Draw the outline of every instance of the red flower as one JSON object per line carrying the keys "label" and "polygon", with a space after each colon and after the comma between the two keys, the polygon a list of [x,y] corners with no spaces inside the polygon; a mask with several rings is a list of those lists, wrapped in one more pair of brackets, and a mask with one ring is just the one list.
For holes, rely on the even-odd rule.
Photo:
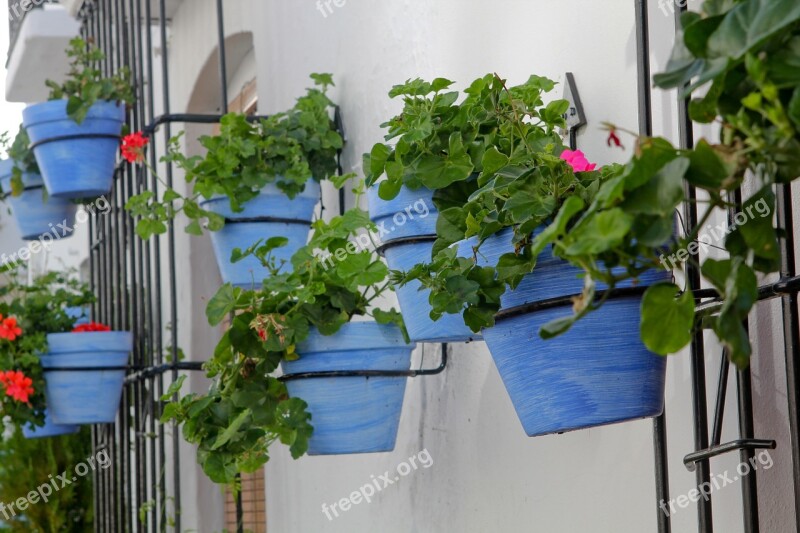
{"label": "red flower", "polygon": [[5,394],[24,404],[29,402],[29,396],[35,392],[32,386],[32,379],[26,376],[20,371],[7,371],[5,372],[0,372],[0,382],[5,386]]}
{"label": "red flower", "polygon": [[616,133],[616,130],[612,128],[609,131],[609,135],[607,141],[607,145],[610,147],[615,146],[619,148],[624,149],[624,147],[619,137]]}
{"label": "red flower", "polygon": [[10,317],[3,319],[1,314],[0,316],[0,320],[3,320],[0,323],[0,337],[7,340],[12,341],[16,340],[16,338],[22,334],[22,329],[17,325],[17,321],[15,317]]}
{"label": "red flower", "polygon": [[124,137],[122,142],[121,151],[122,157],[130,163],[141,163],[145,161],[144,149],[150,140],[140,132],[135,132]]}
{"label": "red flower", "polygon": [[108,326],[100,323],[92,322],[88,322],[90,323],[80,325],[75,327],[71,332],[100,332],[111,331],[111,328]]}

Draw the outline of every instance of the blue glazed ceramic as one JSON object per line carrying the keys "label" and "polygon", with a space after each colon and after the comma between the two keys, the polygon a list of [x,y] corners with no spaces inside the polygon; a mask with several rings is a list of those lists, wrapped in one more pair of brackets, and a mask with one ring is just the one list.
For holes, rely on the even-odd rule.
{"label": "blue glazed ceramic", "polygon": [[[484,331],[484,337],[526,433],[531,436],[574,430],[659,415],[663,411],[666,359],[648,351],[639,338],[640,296],[609,299],[601,309],[584,317],[565,334],[550,340],[540,339],[539,329],[550,320],[573,314],[570,306],[555,307],[497,320],[496,325]],[[534,272],[526,277],[516,290],[507,292],[502,301],[504,309],[547,299],[580,293],[582,288],[581,271],[564,261],[554,257],[549,249],[541,254]],[[480,250],[479,263],[494,265],[502,254],[512,251],[510,230],[487,240]],[[671,279],[666,271],[651,271],[641,276],[639,285],[647,285]],[[470,254],[474,241],[460,243],[459,254]]]}
{"label": "blue glazed ceramic", "polygon": [[[25,188],[20,196],[7,196],[17,226],[24,240],[37,240],[45,234],[50,234],[50,240],[55,240],[71,237],[73,232],[62,229],[66,227],[70,229],[74,228],[77,205],[68,200],[57,198],[45,198],[44,183],[40,175],[32,173],[22,173],[22,180]],[[11,173],[14,164],[12,160],[0,161],[0,185],[5,193],[11,193]]]}
{"label": "blue glazed ceramic", "polygon": [[[288,244],[273,251],[273,256],[279,261],[284,260],[289,261],[296,251],[307,243],[310,225],[321,196],[319,183],[310,179],[306,185],[305,190],[293,199],[289,199],[276,185],[270,184],[263,188],[261,194],[243,206],[243,211],[238,213],[232,211],[227,197],[216,197],[201,203],[203,208],[226,217],[226,225],[219,231],[211,233],[212,244],[223,281],[241,287],[258,286],[269,273],[255,257],[249,257],[234,264],[230,260],[233,250],[237,248],[243,250],[250,247],[258,241],[280,236],[289,238]],[[257,219],[266,217],[281,221],[261,221]]]}
{"label": "blue glazed ceramic", "polygon": [[75,425],[64,425],[55,423],[47,410],[45,412],[45,425],[42,427],[33,427],[32,429],[28,426],[23,426],[22,431],[24,436],[29,439],[51,437],[77,433],[79,430],[79,426]]}
{"label": "blue glazed ceramic", "polygon": [[[378,197],[376,186],[368,190],[369,211],[372,220],[378,227],[378,234],[384,245],[384,256],[389,267],[393,270],[407,271],[416,264],[430,261],[435,237],[438,212],[432,201],[433,192],[424,188],[413,191],[403,187],[398,197],[390,201],[384,201]],[[481,334],[472,332],[465,324],[461,315],[444,315],[435,322],[430,317],[429,290],[420,291],[421,283],[414,281],[404,286],[395,288],[399,303],[410,338],[415,342],[463,342],[482,339]],[[429,237],[431,239],[418,242],[398,242],[398,238]]]}
{"label": "blue glazed ceramic", "polygon": [[[44,372],[48,408],[54,422],[61,424],[93,424],[114,422],[120,401],[125,374],[125,370],[115,368],[125,366],[133,346],[133,337],[131,332],[111,331],[104,332],[62,333],[48,334],[48,353],[40,357]],[[116,369],[102,370],[70,371],[47,370],[51,368],[93,368],[108,367]]]}
{"label": "blue glazed ceramic", "polygon": [[[333,377],[290,380],[286,382],[290,396],[300,398],[307,402],[314,431],[309,443],[309,455],[318,455],[385,452],[394,450],[407,377]],[[296,347],[301,359],[290,362],[282,361],[281,366],[284,374],[338,370],[409,370],[414,344],[406,344],[398,327],[367,322],[353,322],[345,325],[333,336],[324,336],[313,329],[308,339]]]}
{"label": "blue glazed ceramic", "polygon": [[119,138],[125,118],[125,108],[123,103],[100,101],[93,105],[84,121],[79,125],[66,114],[66,100],[54,100],[29,106],[23,110],[23,124],[29,135],[36,159],[47,189],[52,197],[63,198],[89,198],[106,194],[111,190],[120,142]]}

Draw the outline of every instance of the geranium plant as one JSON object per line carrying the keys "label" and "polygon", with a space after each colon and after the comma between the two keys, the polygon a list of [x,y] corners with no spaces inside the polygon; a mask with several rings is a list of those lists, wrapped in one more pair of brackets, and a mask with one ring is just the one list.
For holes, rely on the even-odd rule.
{"label": "geranium plant", "polygon": [[99,101],[112,101],[130,104],[134,102],[133,90],[130,79],[130,72],[128,67],[120,67],[116,74],[109,77],[104,76],[100,67],[105,59],[105,53],[91,43],[77,36],[70,41],[67,55],[70,59],[70,68],[66,80],[62,83],[47,79],[46,84],[51,90],[49,100],[67,100],[67,115],[78,123],[83,122],[92,106]]}
{"label": "geranium plant", "polygon": [[[186,180],[192,187],[192,194],[184,196],[167,186],[159,200],[151,190],[129,198],[125,209],[139,218],[136,229],[138,235],[144,239],[166,232],[166,223],[181,212],[191,220],[185,231],[194,234],[202,234],[201,222],[205,221],[209,230],[219,230],[224,223],[224,217],[201,208],[200,201],[222,195],[228,197],[233,212],[241,212],[244,204],[259,195],[262,188],[273,183],[291,199],[301,192],[309,180],[319,181],[333,177],[338,171],[337,154],[343,145],[343,140],[331,117],[334,105],[327,95],[328,88],[334,85],[331,74],[311,74],[315,87],[308,90],[291,109],[254,121],[240,113],[230,113],[222,117],[219,134],[199,138],[200,144],[207,150],[204,156],[186,157],[181,148],[180,135],[171,140],[168,154],[161,160],[174,163],[184,171]],[[130,162],[145,163],[144,150],[148,139],[138,132],[125,137],[121,153]]]}
{"label": "geranium plant", "polygon": [[71,331],[75,320],[66,313],[65,307],[85,305],[95,300],[86,286],[64,274],[53,272],[37,278],[30,286],[24,282],[24,269],[7,267],[5,284],[0,290],[0,295],[5,299],[0,304],[0,385],[3,390],[2,414],[10,417],[15,425],[44,425],[43,411],[45,406],[44,383],[39,355],[47,351],[47,333]]}
{"label": "geranium plant", "polygon": [[[373,228],[365,211],[354,208],[329,222],[315,221],[310,243],[294,255],[290,265],[272,260],[271,252],[284,244],[285,239],[276,238],[243,251],[241,255],[256,254],[268,267],[271,273],[255,291],[224,285],[210,301],[206,311],[210,325],[217,325],[233,313],[232,322],[216,348],[213,358],[205,366],[208,376],[215,381],[207,394],[188,394],[165,408],[161,421],[173,420],[183,426],[184,438],[199,446],[198,458],[209,478],[220,483],[233,482],[236,472],[252,472],[268,460],[268,446],[277,440],[288,446],[295,459],[305,453],[313,428],[304,400],[288,397],[285,385],[274,376],[281,360],[293,360],[303,355],[296,353],[296,346],[308,337],[310,328],[316,328],[324,335],[332,335],[355,317],[370,316],[378,322],[402,324],[399,312],[374,308],[376,301],[390,289],[387,268],[373,251],[353,246],[356,235]],[[163,398],[167,401],[182,385],[179,379]]]}
{"label": "geranium plant", "polygon": [[[480,240],[504,227],[514,227],[516,252],[503,257],[497,268],[477,269],[474,259],[456,258],[453,250],[444,251],[431,268],[417,268],[404,279],[419,278],[432,289],[432,301],[440,312],[463,312],[472,326],[490,325],[500,281],[511,287],[525,274],[533,271],[539,252],[552,245],[554,254],[585,270],[585,291],[575,299],[575,313],[545,325],[541,333],[545,338],[565,332],[578,318],[599,307],[610,292],[597,299],[594,288],[599,281],[612,289],[652,268],[674,269],[687,262],[694,263],[719,294],[722,303],[697,314],[693,296],[683,284],[661,283],[648,287],[642,301],[641,337],[649,349],[659,354],[671,354],[688,344],[697,328],[712,328],[737,366],[746,366],[751,352],[750,341],[742,322],[758,299],[757,273],[776,273],[780,262],[778,232],[773,223],[775,201],[772,186],[794,180],[800,173],[800,80],[793,73],[798,54],[800,9],[795,2],[752,0],[735,1],[713,0],[704,3],[702,13],[686,13],[682,21],[684,30],[665,73],[655,77],[658,86],[684,88],[686,95],[711,82],[705,97],[693,99],[689,110],[693,119],[702,122],[720,121],[721,142],[700,140],[693,149],[678,149],[665,139],[636,137],[635,157],[623,167],[605,167],[595,185],[560,197],[535,190],[538,184],[560,179],[537,154],[529,160],[529,171],[509,175],[505,158],[480,176],[482,187],[460,211],[469,223],[457,229],[464,238],[475,234]],[[682,227],[676,238],[675,212],[685,200],[686,183],[706,193],[708,198],[694,227]],[[736,222],[710,234],[708,223],[714,214],[731,209],[737,210]],[[561,167],[558,174],[573,184],[581,181],[586,169],[582,160],[572,171]],[[756,191],[737,203],[733,194],[747,176],[752,176]],[[699,251],[713,246],[724,247],[728,258],[699,260]],[[609,144],[620,145],[619,129],[610,125]],[[715,234],[722,240],[718,246],[712,242]],[[534,237],[534,226],[542,227]]]}
{"label": "geranium plant", "polygon": [[440,212],[437,222],[438,241],[434,248],[434,253],[463,237],[466,220],[460,216],[460,207],[482,183],[471,178],[478,174],[492,175],[509,157],[520,158],[525,153],[548,150],[557,156],[562,145],[556,129],[565,125],[563,116],[569,104],[564,100],[554,100],[545,105],[543,97],[556,86],[552,80],[532,75],[526,83],[509,88],[504,80],[495,74],[489,74],[473,82],[465,91],[466,97],[459,103],[460,92],[447,90],[455,83],[440,77],[430,82],[418,79],[394,87],[388,95],[403,98],[404,107],[401,113],[384,124],[388,131],[385,140],[395,142],[394,146],[382,143],[376,144],[365,158],[368,185],[379,183],[379,194],[385,201],[394,198],[403,186],[413,189],[424,187],[435,191],[433,199]]}

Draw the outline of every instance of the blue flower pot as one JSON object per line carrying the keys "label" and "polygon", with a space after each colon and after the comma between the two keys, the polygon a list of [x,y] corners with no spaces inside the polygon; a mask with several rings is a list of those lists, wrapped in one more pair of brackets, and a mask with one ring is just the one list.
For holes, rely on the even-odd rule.
{"label": "blue flower pot", "polygon": [[[570,305],[542,309],[497,320],[495,327],[484,330],[484,338],[525,431],[530,436],[557,433],[655,416],[663,413],[666,359],[650,352],[640,340],[639,332],[641,296],[608,299],[602,308],[579,320],[567,333],[550,340],[540,339],[539,330],[548,321],[573,314]],[[548,247],[539,257],[534,272],[526,276],[515,291],[507,291],[502,300],[502,309],[580,293],[582,289],[581,270],[554,256]],[[513,251],[509,229],[487,240],[480,249],[479,264],[495,264],[501,255]],[[671,279],[666,271],[650,271],[640,277],[638,286],[645,286]],[[459,255],[470,256],[475,240],[460,242]]]}
{"label": "blue flower pot", "polygon": [[[44,373],[48,409],[54,422],[61,424],[87,424],[114,423],[119,405],[125,374],[124,367],[133,348],[133,336],[131,332],[111,331],[104,332],[59,333],[47,335],[48,353],[40,357]],[[91,369],[82,371],[47,370],[52,368]],[[95,370],[106,366],[109,370]]]}
{"label": "blue flower pot", "polygon": [[35,156],[47,189],[53,198],[89,198],[104,195],[111,190],[120,142],[119,138],[125,118],[125,106],[121,103],[102,101],[95,103],[82,123],[78,124],[66,114],[66,100],[55,100],[29,106],[23,110],[23,124],[29,135]]}
{"label": "blue flower pot", "polygon": [[[378,227],[378,235],[384,246],[384,256],[390,269],[406,271],[418,263],[429,263],[436,234],[437,210],[432,202],[433,192],[424,188],[413,190],[403,187],[397,197],[389,202],[379,198],[376,186],[368,190],[369,211],[372,220]],[[420,290],[421,284],[416,280],[395,289],[399,304],[410,338],[415,342],[465,342],[482,339],[481,334],[472,332],[465,324],[461,315],[444,314],[437,322],[430,318],[429,290]]]}
{"label": "blue flower pot", "polygon": [[72,229],[75,225],[75,217],[78,206],[68,200],[57,198],[45,198],[44,182],[39,174],[29,173],[22,173],[22,179],[25,190],[18,196],[10,196],[11,188],[11,174],[14,164],[12,160],[0,161],[0,185],[4,193],[9,193],[8,200],[17,226],[24,240],[37,240],[43,237],[49,242],[72,236],[72,232],[64,228]]}
{"label": "blue flower pot", "polygon": [[321,196],[319,183],[311,179],[306,183],[305,190],[293,199],[289,199],[276,185],[270,184],[263,188],[261,194],[244,205],[241,213],[231,211],[229,199],[223,196],[213,198],[200,203],[203,208],[226,217],[226,225],[219,231],[210,234],[218,266],[224,282],[243,287],[260,286],[262,280],[268,276],[268,270],[262,266],[259,260],[252,256],[233,264],[230,260],[233,250],[237,248],[245,250],[258,241],[280,236],[288,239],[288,244],[273,251],[272,256],[278,261],[284,260],[288,262],[297,250],[307,244],[310,225]]}
{"label": "blue flower pot", "polygon": [[75,319],[75,326],[86,324],[91,321],[91,311],[88,306],[84,307],[66,307],[64,310],[68,317]]}
{"label": "blue flower pot", "polygon": [[[291,396],[300,398],[307,402],[314,431],[309,443],[309,455],[320,455],[383,452],[392,451],[395,445],[407,378],[403,377],[328,377],[290,380],[285,383]],[[406,344],[398,327],[367,322],[353,322],[345,325],[333,336],[324,336],[313,329],[308,339],[296,347],[301,359],[280,363],[284,374],[326,371],[359,370],[409,370],[414,344]]]}
{"label": "blue flower pot", "polygon": [[45,411],[45,425],[42,427],[35,427],[31,428],[27,425],[22,428],[23,435],[28,439],[52,437],[57,436],[77,433],[80,428],[76,425],[64,425],[54,422],[48,411]]}

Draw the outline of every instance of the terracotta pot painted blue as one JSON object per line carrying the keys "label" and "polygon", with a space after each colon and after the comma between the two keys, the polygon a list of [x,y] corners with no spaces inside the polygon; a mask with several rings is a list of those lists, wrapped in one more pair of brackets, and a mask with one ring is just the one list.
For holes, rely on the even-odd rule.
{"label": "terracotta pot painted blue", "polygon": [[[392,451],[395,446],[407,378],[403,377],[328,377],[291,380],[286,382],[290,396],[300,398],[307,402],[314,431],[309,443],[309,455],[349,454]],[[281,363],[284,374],[326,371],[355,370],[409,370],[414,344],[406,344],[398,327],[367,322],[355,322],[344,325],[340,331],[331,336],[324,336],[313,329],[308,339],[296,347],[301,359]]]}
{"label": "terracotta pot painted blue", "polygon": [[23,110],[23,124],[30,138],[34,153],[47,189],[52,197],[63,198],[89,198],[103,195],[111,191],[120,142],[119,138],[125,118],[125,104],[100,100],[92,106],[83,122],[79,124],[66,115],[66,100],[55,100],[29,106]]}
{"label": "terracotta pot painted blue", "polygon": [[[433,192],[426,188],[411,190],[403,187],[397,197],[389,202],[379,198],[376,186],[368,189],[368,197],[370,217],[378,227],[378,235],[384,245],[384,256],[389,267],[393,270],[407,271],[416,264],[430,262],[438,217],[438,211],[432,202]],[[482,339],[481,334],[472,332],[465,324],[461,315],[444,314],[437,322],[430,318],[429,290],[420,290],[421,284],[416,280],[404,286],[395,288],[399,304],[410,338],[415,342],[464,342]],[[402,241],[417,237],[424,238],[416,242]]]}
{"label": "terracotta pot painted blue", "polygon": [[[603,307],[580,320],[565,334],[550,340],[540,339],[539,328],[553,319],[573,314],[570,306],[553,307],[498,320],[493,328],[484,330],[484,338],[526,433],[531,436],[561,432],[656,416],[663,412],[666,359],[648,351],[639,338],[641,296],[609,299]],[[549,248],[540,255],[534,272],[526,276],[516,290],[507,292],[502,301],[502,309],[579,293],[582,289],[581,271],[563,260],[553,257]],[[495,265],[501,254],[512,251],[510,230],[487,240],[480,250],[479,263]],[[671,279],[666,271],[650,271],[640,277],[639,287]],[[458,252],[465,257],[470,253],[474,241],[463,241]]]}
{"label": "terracotta pot painted blue", "polygon": [[[73,233],[64,228],[72,229],[75,225],[75,217],[78,206],[69,200],[58,198],[45,198],[45,189],[43,180],[39,174],[29,173],[22,173],[22,179],[25,190],[18,196],[7,196],[16,224],[24,240],[37,240],[44,235],[49,234],[49,240],[56,240],[71,237]],[[4,193],[11,193],[11,174],[14,164],[12,160],[2,160],[0,164],[0,185]]]}
{"label": "terracotta pot painted blue", "polygon": [[22,431],[24,436],[29,439],[38,438],[54,437],[57,436],[77,433],[80,429],[78,425],[60,424],[53,421],[48,411],[45,411],[45,425],[42,427],[35,427],[31,428],[27,425],[23,427]]}
{"label": "terracotta pot painted blue", "polygon": [[[60,424],[93,424],[114,422],[120,402],[125,373],[124,367],[133,348],[133,337],[131,332],[111,331],[104,332],[62,333],[48,334],[48,353],[41,357],[46,385],[47,404],[53,420]],[[106,370],[64,371],[47,369],[52,368],[96,368],[110,367]]]}
{"label": "terracotta pot painted blue", "polygon": [[[273,255],[278,261],[283,260],[289,261],[296,251],[307,244],[310,225],[321,196],[319,183],[310,179],[306,184],[305,190],[291,200],[275,184],[270,184],[263,188],[261,194],[243,206],[244,210],[238,213],[232,211],[228,197],[220,196],[200,203],[203,208],[226,217],[226,225],[219,231],[210,234],[218,266],[224,282],[243,287],[259,286],[268,272],[254,256],[235,263],[230,262],[232,251],[237,248],[245,250],[258,241],[280,236],[288,238],[288,244],[273,251]],[[275,221],[262,220],[268,218]]]}

